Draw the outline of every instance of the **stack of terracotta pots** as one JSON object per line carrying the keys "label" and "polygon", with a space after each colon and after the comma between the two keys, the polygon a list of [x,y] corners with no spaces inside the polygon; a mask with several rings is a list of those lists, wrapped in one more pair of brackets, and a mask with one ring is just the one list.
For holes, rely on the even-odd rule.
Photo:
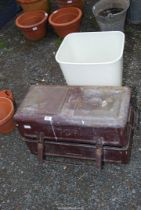
{"label": "stack of terracotta pots", "polygon": [[60,9],[57,10],[52,13],[49,18],[49,22],[52,26],[57,34],[58,35],[63,38],[64,37],[68,34],[74,32],[78,32],[80,31],[80,27],[82,15],[83,5],[83,0],[56,0],[56,2],[58,6]]}
{"label": "stack of terracotta pots", "polygon": [[39,10],[43,10],[47,12],[48,12],[49,8],[48,0],[17,0],[18,3],[18,5],[19,3],[22,8],[24,12],[31,11]]}
{"label": "stack of terracotta pots", "polygon": [[74,32],[79,32],[80,30],[80,24],[82,15],[82,11],[79,8],[75,7],[65,7],[67,8],[62,8],[55,11],[51,14],[49,18],[49,22],[52,26],[57,34],[61,37],[63,38],[64,37],[68,34]]}
{"label": "stack of terracotta pots", "polygon": [[83,0],[56,0],[56,2],[59,8],[66,7],[77,7],[82,10],[83,10],[83,5],[84,7],[83,3],[84,4]]}
{"label": "stack of terracotta pots", "polygon": [[[46,24],[48,16],[49,15],[45,12],[48,12],[49,9],[48,4],[48,0],[17,0],[17,1],[21,6],[23,9],[24,13],[17,17],[16,22],[17,27],[21,29],[24,35],[27,39],[35,41],[41,39],[45,36],[46,32]],[[53,27],[58,36],[63,37],[64,37],[68,34],[74,32],[79,32],[80,30],[80,25],[82,16],[83,4],[83,0],[56,0],[57,6],[58,4],[59,9],[55,11],[50,15],[49,20],[50,25]]]}
{"label": "stack of terracotta pots", "polygon": [[46,24],[48,16],[47,12],[48,12],[49,9],[48,0],[17,0],[17,1],[21,6],[24,12],[16,19],[16,26],[21,29],[25,37],[30,40],[35,41],[42,39],[46,34]]}

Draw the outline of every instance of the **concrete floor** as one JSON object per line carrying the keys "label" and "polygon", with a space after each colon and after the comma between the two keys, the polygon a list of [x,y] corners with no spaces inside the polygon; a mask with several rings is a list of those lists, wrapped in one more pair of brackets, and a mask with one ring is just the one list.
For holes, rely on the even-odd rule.
{"label": "concrete floor", "polygon": [[[105,164],[103,169],[100,173],[96,167],[94,161],[83,161],[59,158],[48,158],[48,162],[41,164],[35,156],[31,154],[17,130],[8,135],[0,135],[0,210],[65,210],[69,209],[84,210],[141,210],[141,155],[141,145],[140,132],[136,130],[134,135],[132,153],[130,162],[126,165]],[[0,47],[0,89],[10,88],[14,94],[17,106],[19,105],[31,84],[65,84],[61,71],[58,65],[55,61],[54,55],[58,48],[60,41],[48,25],[48,35],[42,40],[38,42],[32,42],[25,40],[20,31],[15,26],[13,19],[0,32],[0,40],[2,47]],[[126,38],[124,57],[124,62],[123,83],[132,89],[133,102],[135,102],[136,94],[140,90],[141,50],[141,27],[126,24],[125,34]],[[97,31],[98,29],[94,22],[91,7],[94,1],[89,1],[85,6],[85,13],[82,24],[81,31]]]}

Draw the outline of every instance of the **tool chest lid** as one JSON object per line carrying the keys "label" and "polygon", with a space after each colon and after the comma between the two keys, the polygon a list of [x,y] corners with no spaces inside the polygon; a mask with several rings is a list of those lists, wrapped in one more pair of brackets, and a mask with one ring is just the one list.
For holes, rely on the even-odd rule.
{"label": "tool chest lid", "polygon": [[116,128],[120,127],[124,127],[127,121],[129,107],[130,101],[130,89],[127,87],[113,87],[105,86],[107,87],[99,86],[31,86],[25,98],[18,109],[15,115],[16,121],[28,119],[26,120],[35,120],[39,122],[44,121],[47,123],[51,123],[55,125],[65,125],[63,126],[72,125],[94,127],[112,127]]}

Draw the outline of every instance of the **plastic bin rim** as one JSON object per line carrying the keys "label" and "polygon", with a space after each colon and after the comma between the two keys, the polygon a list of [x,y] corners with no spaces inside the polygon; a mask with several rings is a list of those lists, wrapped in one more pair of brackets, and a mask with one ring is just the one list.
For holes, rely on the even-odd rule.
{"label": "plastic bin rim", "polygon": [[[72,33],[68,34],[64,39],[58,49],[55,56],[56,61],[60,64],[69,64],[73,65],[71,64],[78,65],[100,65],[111,64],[115,63],[121,59],[123,55],[124,48],[125,42],[125,34],[123,32],[119,31],[104,31],[102,32],[86,32]],[[59,60],[58,55],[60,51],[64,44],[64,43],[69,37],[77,35],[80,36],[81,34],[85,35],[86,34],[91,34],[89,33],[93,34],[97,34],[95,33],[99,34],[104,33],[102,34],[107,33],[117,33],[121,34],[122,38],[122,44],[120,53],[119,58],[118,56],[115,60],[104,62],[95,62],[91,63],[93,62],[88,63],[84,62],[83,64],[83,62],[79,63],[81,62],[77,62],[73,63],[75,62],[60,61],[60,58]]]}

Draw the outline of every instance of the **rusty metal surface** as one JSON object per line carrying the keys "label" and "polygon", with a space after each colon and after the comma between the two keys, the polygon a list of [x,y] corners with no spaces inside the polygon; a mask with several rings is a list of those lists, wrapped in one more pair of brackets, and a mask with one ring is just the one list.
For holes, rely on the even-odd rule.
{"label": "rusty metal surface", "polygon": [[129,88],[125,87],[78,87],[56,86],[32,86],[26,96],[23,102],[19,108],[14,118],[18,118],[19,113],[25,118],[37,118],[42,121],[47,121],[48,124],[54,124],[56,125],[61,123],[63,125],[75,125],[85,127],[113,127],[117,128],[124,127],[127,121],[127,117],[128,113],[130,98],[130,92]]}

